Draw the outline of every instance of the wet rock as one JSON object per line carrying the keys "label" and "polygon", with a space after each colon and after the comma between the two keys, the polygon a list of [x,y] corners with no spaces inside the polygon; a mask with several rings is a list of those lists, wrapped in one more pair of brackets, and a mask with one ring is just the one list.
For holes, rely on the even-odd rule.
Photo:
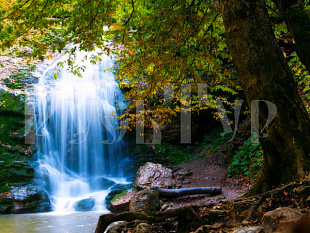
{"label": "wet rock", "polygon": [[129,208],[130,202],[136,192],[131,189],[127,191],[126,195],[119,198],[109,204],[108,207],[109,210],[114,213],[118,213],[126,211],[129,211]]}
{"label": "wet rock", "polygon": [[51,210],[51,206],[50,201],[47,194],[44,189],[38,186],[32,185],[27,185],[19,187],[15,187],[8,193],[6,197],[5,197],[0,200],[0,204],[1,208],[0,209],[2,214],[17,214],[26,213],[45,212]]}
{"label": "wet rock", "polygon": [[3,158],[7,160],[4,161],[0,161],[0,182],[0,186],[4,186],[8,183],[19,183],[23,182],[23,184],[30,183],[34,177],[35,170],[26,162],[24,161],[12,161],[16,156],[9,153],[4,153],[0,155],[0,160]]}
{"label": "wet rock", "polygon": [[9,174],[12,178],[13,181],[17,182],[21,180],[25,182],[27,181],[31,181],[32,178],[34,178],[34,174],[35,172],[33,168],[26,162],[22,161],[11,161],[11,163],[3,169],[7,169],[9,173]]}
{"label": "wet rock", "polygon": [[129,206],[129,210],[134,212],[147,211],[155,211],[160,209],[160,205],[159,196],[158,192],[154,190],[143,190],[136,193],[135,193],[130,202]]}
{"label": "wet rock", "polygon": [[106,189],[116,184],[115,182],[109,179],[103,178],[101,180],[101,184],[104,190],[105,189]]}
{"label": "wet rock", "polygon": [[125,185],[121,184],[117,184],[113,186],[112,186],[109,193],[105,199],[105,202],[106,206],[110,206],[109,205],[111,201],[114,197],[116,195],[121,193],[126,190],[130,189],[132,186],[132,184],[127,184]]}
{"label": "wet rock", "polygon": [[133,186],[139,190],[144,189],[150,189],[151,187],[166,188],[177,188],[181,187],[181,181],[173,177],[173,174],[171,169],[165,167],[160,164],[157,164],[149,162],[142,166],[140,167],[137,173],[137,177]]}
{"label": "wet rock", "polygon": [[134,228],[133,233],[147,233],[151,232],[151,225],[146,223],[140,223],[139,225]]}
{"label": "wet rock", "polygon": [[37,84],[39,80],[38,77],[31,76],[27,76],[26,78],[25,76],[23,80],[20,80],[28,84]]}
{"label": "wet rock", "polygon": [[84,199],[80,201],[76,204],[75,209],[77,211],[91,211],[95,205],[95,199],[91,197],[90,198]]}
{"label": "wet rock", "polygon": [[293,209],[288,207],[281,207],[271,211],[267,212],[263,217],[264,227],[264,232],[266,233],[277,232],[275,231],[281,232],[286,231],[288,227],[302,219],[304,215]]}
{"label": "wet rock", "polygon": [[258,233],[262,231],[263,229],[263,227],[261,226],[256,226],[254,227],[242,227],[237,229],[232,233]]}

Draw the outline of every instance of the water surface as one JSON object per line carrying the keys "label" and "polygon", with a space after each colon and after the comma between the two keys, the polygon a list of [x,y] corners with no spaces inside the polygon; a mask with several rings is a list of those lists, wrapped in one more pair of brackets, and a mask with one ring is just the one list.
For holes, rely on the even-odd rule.
{"label": "water surface", "polygon": [[54,212],[49,213],[31,214],[9,215],[0,215],[0,232],[3,233],[92,233],[95,231],[99,216],[105,213],[103,212],[96,212],[75,212],[68,214],[61,214]]}

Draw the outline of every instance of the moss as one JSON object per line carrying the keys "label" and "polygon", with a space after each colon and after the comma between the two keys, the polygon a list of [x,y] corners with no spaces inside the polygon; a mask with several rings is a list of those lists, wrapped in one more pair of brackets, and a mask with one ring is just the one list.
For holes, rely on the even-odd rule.
{"label": "moss", "polygon": [[15,95],[0,89],[0,160],[0,193],[8,191],[9,187],[13,184],[26,184],[32,181],[34,174],[34,169],[26,162],[29,158],[29,154],[25,154],[25,149],[30,146],[25,144],[25,127],[24,122],[25,118],[24,114],[25,106],[25,95]]}
{"label": "moss", "polygon": [[9,212],[13,207],[13,203],[7,199],[5,198],[0,198],[0,213],[6,214],[4,213],[9,213]]}
{"label": "moss", "polygon": [[126,196],[126,195],[128,191],[129,190],[124,190],[124,191],[114,196],[112,200],[109,202],[111,203],[124,196]]}
{"label": "moss", "polygon": [[[124,191],[114,196],[110,202],[111,203],[122,197],[126,196],[129,190],[124,190]],[[130,189],[135,192],[139,191],[138,190],[134,188]]]}
{"label": "moss", "polygon": [[0,112],[2,116],[4,115],[17,116],[21,117],[24,116],[25,104],[25,95],[23,94],[16,95],[12,93],[4,91],[5,90],[0,90]]}

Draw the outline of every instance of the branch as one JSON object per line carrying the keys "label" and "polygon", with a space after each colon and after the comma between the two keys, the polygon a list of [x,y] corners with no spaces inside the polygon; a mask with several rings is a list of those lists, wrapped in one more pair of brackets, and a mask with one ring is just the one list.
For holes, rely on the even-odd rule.
{"label": "branch", "polygon": [[132,8],[133,8],[130,16],[127,20],[122,26],[126,26],[128,24],[132,17],[135,10],[134,1],[134,0],[131,1]]}
{"label": "branch", "polygon": [[[75,36],[80,34],[81,33],[85,30],[92,25],[96,18],[98,14],[99,13],[95,13],[95,16],[93,16],[91,22],[85,27],[79,30]],[[73,38],[72,36],[71,40]]]}
{"label": "branch", "polygon": [[[9,17],[19,9],[23,8],[26,4],[30,2],[30,0],[27,0],[26,2],[19,6],[16,10],[12,12],[8,15],[0,19],[1,20],[7,19]],[[33,0],[32,1],[33,3]]]}

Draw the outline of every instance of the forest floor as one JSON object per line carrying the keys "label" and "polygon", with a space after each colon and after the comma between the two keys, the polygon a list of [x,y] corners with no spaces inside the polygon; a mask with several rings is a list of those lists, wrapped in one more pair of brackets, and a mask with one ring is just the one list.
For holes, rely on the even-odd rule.
{"label": "forest floor", "polygon": [[205,187],[221,187],[223,193],[219,195],[191,195],[173,198],[165,200],[169,203],[170,208],[177,208],[185,206],[202,205],[235,199],[245,194],[247,190],[251,187],[253,182],[244,176],[235,176],[231,178],[227,177],[228,171],[227,166],[221,160],[218,155],[209,155],[206,159],[202,160],[195,160],[183,163],[177,166],[177,168],[190,170],[191,174],[185,177],[182,183],[182,188]]}

